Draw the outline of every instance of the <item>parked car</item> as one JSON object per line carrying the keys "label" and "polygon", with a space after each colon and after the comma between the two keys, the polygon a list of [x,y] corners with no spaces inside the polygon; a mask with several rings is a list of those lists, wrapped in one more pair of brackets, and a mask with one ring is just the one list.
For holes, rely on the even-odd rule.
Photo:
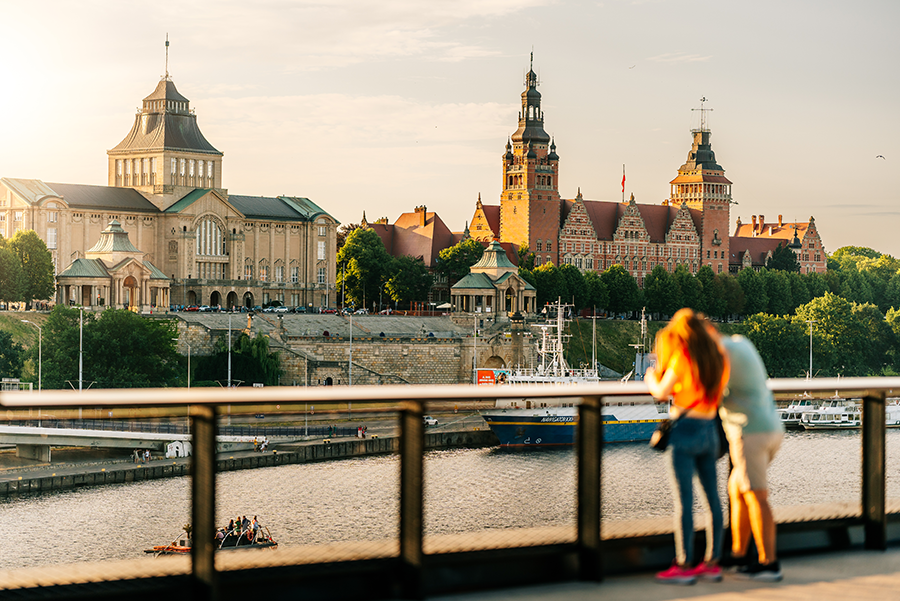
{"label": "parked car", "polygon": [[199,307],[198,311],[201,312],[211,312],[213,311],[212,307],[205,305]]}
{"label": "parked car", "polygon": [[356,309],[355,314],[360,315],[367,315],[368,313],[368,309],[364,308],[361,308],[357,310]]}
{"label": "parked car", "polygon": [[289,312],[289,308],[285,306],[274,307],[274,312],[277,313],[287,313]]}
{"label": "parked car", "polygon": [[335,314],[336,312],[336,310],[331,308],[325,308],[327,309],[322,309],[321,313],[326,314]]}
{"label": "parked car", "polygon": [[431,426],[435,426],[438,424],[438,420],[432,417],[432,416],[427,415],[423,417],[423,423],[424,423],[426,427]]}

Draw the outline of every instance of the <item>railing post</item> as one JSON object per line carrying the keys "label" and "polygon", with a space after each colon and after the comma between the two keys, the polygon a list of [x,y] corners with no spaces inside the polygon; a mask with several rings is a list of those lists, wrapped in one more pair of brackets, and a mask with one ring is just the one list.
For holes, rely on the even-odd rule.
{"label": "railing post", "polygon": [[409,401],[401,403],[400,422],[400,524],[399,577],[402,598],[420,599],[424,597],[422,572],[423,566],[423,468],[424,438],[423,409],[421,401]]}
{"label": "railing post", "polygon": [[579,407],[579,421],[576,437],[577,467],[578,472],[577,489],[577,544],[579,560],[579,576],[581,580],[599,581],[603,579],[601,548],[601,474],[602,432],[601,397],[589,397],[583,399]]}
{"label": "railing post", "polygon": [[864,548],[874,550],[885,550],[887,537],[886,504],[886,452],[885,393],[882,391],[875,394],[869,393],[863,399],[862,432],[862,516],[864,528]]}
{"label": "railing post", "polygon": [[216,410],[215,406],[193,405],[191,409],[192,423],[191,488],[192,543],[191,554],[194,597],[197,601],[215,601],[217,597],[217,579],[215,569],[215,543],[216,525],[215,520],[216,498]]}

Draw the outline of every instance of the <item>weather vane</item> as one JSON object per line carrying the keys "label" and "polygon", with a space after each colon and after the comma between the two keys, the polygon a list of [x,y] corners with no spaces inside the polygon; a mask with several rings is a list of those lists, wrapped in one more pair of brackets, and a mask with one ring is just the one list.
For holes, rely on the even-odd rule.
{"label": "weather vane", "polygon": [[690,109],[693,111],[699,110],[701,115],[700,126],[699,131],[708,131],[707,126],[707,117],[706,113],[711,111],[714,109],[708,109],[704,108],[704,104],[709,101],[704,97],[700,98],[701,106],[699,109]]}

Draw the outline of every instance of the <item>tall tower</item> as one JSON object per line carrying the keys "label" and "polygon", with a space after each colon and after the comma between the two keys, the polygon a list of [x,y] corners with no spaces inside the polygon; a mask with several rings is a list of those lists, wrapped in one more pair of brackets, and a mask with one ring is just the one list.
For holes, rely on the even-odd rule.
{"label": "tall tower", "polygon": [[728,272],[730,208],[732,198],[731,191],[731,182],[725,177],[723,168],[717,164],[710,142],[711,133],[706,124],[706,114],[710,109],[703,108],[706,98],[702,98],[700,111],[701,115],[700,128],[692,130],[693,142],[686,161],[678,170],[678,176],[670,182],[670,204],[676,206],[686,205],[690,208],[699,210],[702,214],[700,233],[701,241],[701,265],[709,265],[715,273]]}
{"label": "tall tower", "polygon": [[222,188],[222,163],[223,153],[214,148],[205,138],[198,127],[196,114],[190,106],[190,101],[178,92],[168,72],[168,39],[166,45],[166,72],[152,93],[143,99],[142,107],[138,110],[131,130],[122,142],[108,152],[108,186],[135,188],[161,209],[168,207],[172,202],[172,195],[180,197],[193,188]]}
{"label": "tall tower", "polygon": [[[523,245],[534,252],[541,241],[543,255],[551,254],[554,264],[558,263],[558,237],[560,221],[560,200],[558,190],[558,160],[555,144],[543,128],[543,113],[541,109],[541,95],[537,89],[539,84],[537,76],[533,70],[533,52],[532,63],[525,78],[525,91],[521,94],[522,103],[518,121],[518,128],[509,140],[502,160],[503,178],[501,201],[500,241]],[[549,240],[551,245],[549,254],[546,245]]]}

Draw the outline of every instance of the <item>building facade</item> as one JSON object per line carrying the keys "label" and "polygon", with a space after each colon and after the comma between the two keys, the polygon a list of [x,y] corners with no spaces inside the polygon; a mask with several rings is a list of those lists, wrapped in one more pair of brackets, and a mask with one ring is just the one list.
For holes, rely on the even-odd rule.
{"label": "building facade", "polygon": [[[308,198],[285,196],[274,197],[231,195],[223,186],[223,155],[204,138],[189,102],[166,75],[145,99],[127,136],[107,153],[108,186],[95,186],[10,178],[0,178],[0,234],[8,238],[20,229],[34,229],[50,248],[57,275],[78,259],[82,259],[112,221],[117,221],[144,258],[172,280],[169,302],[181,305],[205,304],[224,307],[261,305],[274,300],[290,306],[326,306],[334,304],[336,237],[337,220]],[[101,297],[73,291],[64,300],[95,306]]]}
{"label": "building facade", "polygon": [[[792,245],[805,272],[826,270],[825,249],[812,217],[808,223],[765,224],[762,216],[750,226],[739,223],[733,236],[729,236],[732,183],[715,157],[702,105],[700,127],[691,131],[693,141],[686,160],[669,184],[668,198],[659,205],[636,204],[633,194],[628,202],[585,200],[580,191],[572,201],[559,197],[559,159],[553,139],[544,131],[544,118],[536,73],[531,68],[526,76],[517,130],[510,136],[502,162],[503,185],[499,205],[484,205],[479,197],[469,230],[474,238],[486,241],[496,238],[503,242],[526,247],[534,254],[536,267],[546,263],[574,265],[583,271],[602,271],[615,264],[622,265],[642,286],[644,277],[659,265],[671,272],[681,264],[694,275],[705,264],[718,274],[736,271],[746,266],[757,267],[780,242],[790,243],[796,230],[801,246]],[[752,242],[765,237],[769,243]]]}

